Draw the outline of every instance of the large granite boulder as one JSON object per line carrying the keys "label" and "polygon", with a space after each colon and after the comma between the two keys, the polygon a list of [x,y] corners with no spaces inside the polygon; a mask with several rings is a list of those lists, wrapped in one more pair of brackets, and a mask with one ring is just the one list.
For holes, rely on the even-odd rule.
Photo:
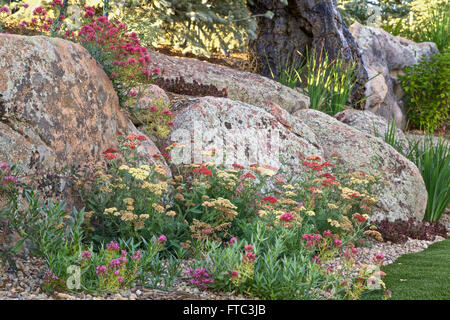
{"label": "large granite boulder", "polygon": [[[101,67],[82,46],[65,40],[40,36],[27,36],[0,34],[0,162],[7,161],[21,164],[26,173],[42,175],[51,172],[67,172],[68,168],[85,168],[104,159],[102,152],[111,147],[118,147],[117,131],[140,133],[120,109],[116,93],[110,80]],[[138,151],[152,163],[152,154],[160,153],[154,143],[147,139]],[[65,182],[61,180],[58,191],[63,191]]]}
{"label": "large granite boulder", "polygon": [[201,85],[213,85],[221,92],[224,88],[227,94],[227,98],[234,100],[256,105],[268,102],[273,102],[289,112],[293,112],[300,109],[305,109],[309,107],[309,98],[298,91],[294,90],[268,78],[253,73],[243,72],[226,67],[191,58],[167,56],[157,52],[151,53],[152,64],[158,67],[162,70],[162,78],[170,80],[181,78],[187,83],[197,83]]}
{"label": "large granite boulder", "polygon": [[[263,105],[254,106],[249,104],[224,98],[207,97],[182,100],[173,106],[176,113],[171,140],[158,147],[162,149],[171,142],[177,142],[186,146],[178,159],[173,156],[173,161],[201,164],[210,160],[230,166],[235,163],[246,167],[256,163],[278,169],[283,166],[278,155],[283,155],[284,160],[294,172],[300,170],[300,160],[309,155],[316,154],[323,157],[323,152],[311,130],[307,127],[302,125],[285,110],[273,103],[269,102]],[[214,148],[218,152],[212,159],[207,153]]]}
{"label": "large granite boulder", "polygon": [[368,171],[379,172],[383,180],[389,182],[376,194],[381,200],[376,204],[377,214],[373,216],[375,219],[383,216],[393,219],[399,218],[405,220],[410,217],[423,218],[427,201],[427,191],[419,170],[414,164],[381,139],[370,134],[351,127],[321,112],[314,110],[301,110],[296,113],[301,122],[312,130],[324,151],[325,157],[330,157],[334,152],[342,155],[343,166],[349,171]]}
{"label": "large granite boulder", "polygon": [[404,129],[407,120],[402,99],[403,99],[404,93],[398,81],[398,76],[406,66],[410,66],[418,63],[423,54],[428,57],[438,52],[436,44],[429,42],[418,43],[398,36],[394,36],[383,30],[375,27],[365,26],[355,22],[349,29],[361,51],[363,63],[370,80],[366,85],[366,101],[365,108],[389,120],[395,118],[398,127]]}
{"label": "large granite boulder", "polygon": [[[381,137],[381,139],[384,139],[386,134],[390,135],[391,133],[393,123],[388,123],[386,119],[373,113],[369,111],[363,111],[352,109],[347,109],[339,113],[334,116],[336,119],[354,128],[372,135],[376,137]],[[402,152],[407,152],[409,147],[408,141],[403,131],[396,127],[393,133],[397,144],[396,148],[398,151],[401,147]]]}

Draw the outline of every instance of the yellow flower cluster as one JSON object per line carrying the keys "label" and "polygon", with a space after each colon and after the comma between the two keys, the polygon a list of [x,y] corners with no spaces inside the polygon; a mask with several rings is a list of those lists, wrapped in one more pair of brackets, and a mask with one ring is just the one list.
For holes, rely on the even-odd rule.
{"label": "yellow flower cluster", "polygon": [[[223,180],[224,180],[224,182],[220,182],[218,183],[228,190],[232,190],[232,188],[236,186],[236,182],[237,178],[235,174],[229,170],[223,171],[225,170],[218,170],[217,173],[217,177]],[[236,173],[238,172],[234,170],[230,170],[236,172]]]}
{"label": "yellow flower cluster", "polygon": [[286,191],[285,194],[286,197],[293,197],[297,196],[297,194],[291,191]]}
{"label": "yellow flower cluster", "polygon": [[339,206],[336,205],[332,203],[329,203],[327,204],[330,209],[339,209]]}
{"label": "yellow flower cluster", "polygon": [[168,183],[164,181],[156,184],[150,183],[146,181],[142,184],[141,188],[149,190],[150,192],[158,196],[160,196],[168,190]]}
{"label": "yellow flower cluster", "polygon": [[343,199],[347,199],[347,200],[351,199],[354,195],[358,197],[361,197],[361,195],[358,191],[350,189],[351,188],[346,187],[342,187],[341,190],[341,196]]}
{"label": "yellow flower cluster", "polygon": [[136,179],[141,180],[145,180],[150,174],[150,172],[140,168],[131,168],[127,171]]}
{"label": "yellow flower cluster", "polygon": [[327,220],[330,224],[332,226],[339,228],[341,226],[339,222],[339,221],[328,218]]}
{"label": "yellow flower cluster", "polygon": [[156,211],[159,213],[164,213],[165,211],[164,207],[157,203],[153,203],[152,206],[155,210]]}
{"label": "yellow flower cluster", "polygon": [[255,172],[257,172],[264,176],[268,176],[271,177],[275,175],[276,173],[276,171],[263,167],[259,167],[255,169]]}
{"label": "yellow flower cluster", "polygon": [[238,213],[237,211],[234,211],[238,208],[227,199],[225,199],[221,197],[217,198],[219,199],[211,199],[213,200],[203,202],[202,206],[212,207],[214,208],[218,211],[222,212],[226,215],[223,218],[224,222],[225,221],[233,220],[234,218]]}

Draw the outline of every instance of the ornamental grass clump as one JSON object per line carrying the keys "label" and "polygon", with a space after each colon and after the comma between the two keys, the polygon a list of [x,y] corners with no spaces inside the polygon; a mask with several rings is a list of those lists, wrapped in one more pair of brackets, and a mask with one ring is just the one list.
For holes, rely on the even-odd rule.
{"label": "ornamental grass clump", "polygon": [[433,141],[433,135],[427,134],[422,142],[410,142],[409,158],[418,168],[423,178],[428,194],[427,206],[423,220],[433,222],[438,221],[450,203],[450,165],[450,147],[448,143],[445,139],[441,138],[436,142]]}

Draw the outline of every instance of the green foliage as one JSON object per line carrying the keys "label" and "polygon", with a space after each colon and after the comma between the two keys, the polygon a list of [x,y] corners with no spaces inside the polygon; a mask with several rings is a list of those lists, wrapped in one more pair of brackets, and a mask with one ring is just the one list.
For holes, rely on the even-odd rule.
{"label": "green foliage", "polygon": [[449,50],[450,42],[449,44],[450,36],[450,2],[446,1],[437,1],[434,5],[433,3],[417,1],[418,3],[413,2],[413,11],[416,16],[416,19],[414,23],[407,32],[409,38],[417,42],[421,42],[428,41],[436,43],[437,46],[440,51]]}
{"label": "green foliage", "polygon": [[[40,197],[39,193],[23,186],[16,180],[9,182],[5,181],[3,174],[6,168],[0,168],[0,200],[5,201],[0,209],[0,222],[3,227],[3,231],[7,241],[3,243],[0,249],[0,254],[3,263],[7,262],[12,269],[15,270],[15,258],[25,246],[30,248],[33,254],[43,255],[50,250],[56,250],[64,240],[72,231],[68,229],[64,228],[66,216],[65,205],[62,203],[57,203],[50,201],[43,201]],[[5,177],[14,177],[12,174]],[[14,171],[15,167],[11,169]]]}
{"label": "green foliage", "polygon": [[449,2],[445,0],[413,0],[403,6],[401,14],[391,16],[387,10],[392,7],[388,6],[383,12],[387,12],[387,14],[383,14],[383,23],[382,28],[388,32],[408,38],[417,42],[421,42],[430,41],[435,43],[440,51],[444,51],[449,45],[450,6]]}
{"label": "green foliage", "polygon": [[418,142],[410,142],[410,152],[409,159],[415,163],[421,173],[427,190],[428,196],[427,207],[425,213],[424,220],[432,222],[438,221],[447,207],[450,203],[450,147],[447,141],[441,137],[437,143],[432,141],[433,135],[427,135],[424,139],[422,143]]}
{"label": "green foliage", "polygon": [[407,95],[407,99],[406,108],[410,123],[417,127],[428,131],[438,129],[448,122],[450,106],[450,48],[443,52],[435,55],[427,59],[424,56],[417,65],[410,66],[405,68],[405,75],[399,76],[400,82]]}
{"label": "green foliage", "polygon": [[314,50],[311,54],[307,51],[304,58],[306,71],[305,77],[300,72],[296,72],[297,79],[301,82],[310,98],[311,108],[322,111],[332,116],[345,109],[348,100],[350,96],[351,92],[357,81],[357,64],[354,60],[350,62],[345,60],[341,54],[335,59],[330,61],[328,54],[322,47],[319,53]]}
{"label": "green foliage", "polygon": [[[117,12],[117,16],[129,25],[130,29],[140,34],[146,43],[155,45],[160,44],[169,44],[176,48],[181,48],[184,52],[191,51],[197,54],[201,53],[208,55],[211,50],[221,50],[225,52],[237,49],[242,51],[246,43],[247,38],[256,38],[256,20],[250,16],[245,1],[239,0],[205,1],[199,0],[159,0],[155,1],[122,1],[122,7],[116,4],[113,8],[120,8]],[[116,3],[120,1],[109,1]]]}
{"label": "green foliage", "polygon": [[[372,276],[374,270],[369,270],[362,268],[356,277],[348,272],[353,264],[354,254],[342,247],[342,243],[329,232],[312,235],[307,233],[312,227],[306,224],[299,228],[287,228],[281,225],[272,225],[262,221],[245,224],[245,235],[243,239],[228,243],[224,245],[206,240],[203,246],[203,253],[196,261],[194,265],[199,270],[208,270],[208,274],[212,280],[207,286],[215,290],[223,290],[237,292],[263,299],[324,299],[327,294],[329,299],[357,299],[367,287],[363,283]],[[340,251],[343,255],[346,262],[341,270],[336,272],[331,271],[327,263],[337,257]]]}
{"label": "green foliage", "polygon": [[362,24],[367,24],[370,17],[371,17],[377,13],[373,4],[368,3],[372,1],[362,0],[338,0],[338,8],[341,16],[345,24],[349,26],[356,21]]}

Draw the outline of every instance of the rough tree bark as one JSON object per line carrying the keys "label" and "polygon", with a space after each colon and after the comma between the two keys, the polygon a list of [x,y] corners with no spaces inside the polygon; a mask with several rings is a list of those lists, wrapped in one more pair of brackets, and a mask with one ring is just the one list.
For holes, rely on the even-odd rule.
{"label": "rough tree bark", "polygon": [[[271,77],[271,69],[277,79],[280,74],[280,66],[284,66],[286,61],[299,56],[297,50],[304,54],[307,46],[311,50],[320,50],[323,44],[332,60],[341,52],[346,59],[352,59],[357,61],[359,65],[358,81],[352,93],[352,102],[356,102],[364,98],[364,85],[368,78],[366,71],[362,66],[362,60],[357,46],[352,36],[343,22],[337,9],[336,0],[289,0],[287,6],[279,0],[253,0],[248,2],[248,6],[252,14],[262,15],[269,10],[274,13],[273,18],[257,17],[258,26],[257,39],[250,42],[249,47],[250,60],[260,74]],[[363,101],[358,106],[363,109]]]}

